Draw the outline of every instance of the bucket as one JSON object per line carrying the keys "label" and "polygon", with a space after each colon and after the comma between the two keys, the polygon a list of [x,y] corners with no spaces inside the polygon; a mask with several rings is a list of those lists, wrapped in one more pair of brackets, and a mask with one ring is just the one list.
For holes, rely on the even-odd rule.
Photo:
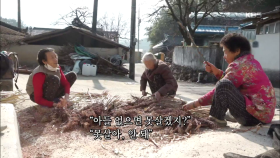
{"label": "bucket", "polygon": [[83,64],[82,71],[82,75],[87,76],[96,76],[97,68],[97,66],[92,64]]}

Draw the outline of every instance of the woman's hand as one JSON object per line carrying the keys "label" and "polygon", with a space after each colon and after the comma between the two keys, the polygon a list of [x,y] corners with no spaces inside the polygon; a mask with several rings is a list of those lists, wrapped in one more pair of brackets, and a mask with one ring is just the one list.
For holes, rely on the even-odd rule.
{"label": "woman's hand", "polygon": [[61,107],[62,108],[67,107],[67,100],[62,98],[60,99]]}
{"label": "woman's hand", "polygon": [[142,95],[144,96],[148,95],[147,94],[145,90],[142,90]]}
{"label": "woman's hand", "polygon": [[65,95],[65,99],[67,103],[67,106],[72,106],[74,103],[70,101],[69,96],[70,95],[66,93]]}
{"label": "woman's hand", "polygon": [[156,100],[159,102],[161,99],[161,94],[158,92],[156,92],[155,95]]}
{"label": "woman's hand", "polygon": [[182,108],[184,111],[188,111],[195,108],[199,106],[201,106],[199,102],[197,101],[192,101],[182,106]]}
{"label": "woman's hand", "polygon": [[57,102],[59,103],[53,103],[53,107],[57,108],[61,107],[61,102]]}
{"label": "woman's hand", "polygon": [[62,108],[67,107],[67,103],[66,99],[61,98],[59,102],[58,103],[54,103],[53,106],[57,108]]}
{"label": "woman's hand", "polygon": [[205,71],[209,73],[213,73],[215,76],[219,74],[220,72],[221,71],[212,64],[206,61],[204,61],[205,67]]}

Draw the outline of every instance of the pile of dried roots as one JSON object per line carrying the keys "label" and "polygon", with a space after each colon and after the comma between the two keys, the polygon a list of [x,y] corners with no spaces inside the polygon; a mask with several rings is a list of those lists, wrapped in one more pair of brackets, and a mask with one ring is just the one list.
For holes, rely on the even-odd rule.
{"label": "pile of dried roots", "polygon": [[[54,124],[58,124],[61,128],[62,132],[65,132],[80,128],[88,130],[93,128],[108,129],[115,129],[120,128],[124,131],[128,129],[135,129],[137,128],[135,124],[131,125],[116,127],[114,120],[115,117],[123,116],[123,118],[130,117],[132,121],[134,117],[141,116],[142,118],[142,122],[143,126],[140,127],[140,129],[151,128],[155,131],[160,131],[167,135],[176,133],[183,134],[187,134],[197,132],[199,131],[200,127],[207,127],[212,129],[216,127],[216,124],[207,119],[208,118],[209,110],[201,109],[186,112],[180,109],[186,102],[176,98],[164,97],[160,102],[156,102],[152,96],[146,97],[141,97],[141,98],[133,96],[131,100],[123,100],[116,96],[110,96],[107,92],[101,93],[103,94],[77,93],[73,94],[74,98],[70,98],[76,103],[73,106],[66,109],[53,109],[44,116],[48,116],[48,121]],[[180,116],[182,118],[188,118],[186,121],[182,120],[186,124],[181,126],[177,123],[172,123],[174,124],[169,126],[162,120],[162,126],[157,126],[157,125],[146,127],[145,124],[146,116],[153,116],[154,121],[159,115],[163,118],[172,116],[174,121],[176,117]],[[112,120],[111,127],[101,125],[101,127],[90,118],[91,116],[95,117],[102,116],[110,116]]]}

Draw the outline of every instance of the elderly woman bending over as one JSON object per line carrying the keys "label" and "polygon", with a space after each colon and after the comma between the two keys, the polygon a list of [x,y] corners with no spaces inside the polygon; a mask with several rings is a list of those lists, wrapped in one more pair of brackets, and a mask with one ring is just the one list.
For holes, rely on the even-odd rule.
{"label": "elderly woman bending over", "polygon": [[212,63],[205,63],[207,72],[212,72],[219,80],[214,89],[196,101],[187,104],[183,106],[184,111],[195,108],[199,106],[211,105],[210,115],[210,119],[216,122],[220,126],[226,126],[227,124],[226,120],[229,121],[237,122],[245,126],[252,126],[261,123],[270,123],[274,115],[276,104],[276,99],[274,89],[270,81],[259,63],[251,53],[251,49],[249,41],[241,35],[233,33],[234,34],[229,34],[223,37],[220,43],[223,48],[225,61],[229,64],[225,72],[216,68]]}
{"label": "elderly woman bending over", "polygon": [[144,96],[148,93],[146,93],[146,86],[148,81],[150,88],[151,92],[155,95],[156,99],[159,101],[162,96],[169,95],[176,95],[176,92],[178,87],[177,82],[173,76],[171,71],[169,67],[163,61],[156,59],[156,57],[151,53],[147,53],[143,55],[142,62],[146,65],[146,69],[143,73],[141,77],[141,82],[140,80],[141,85],[140,90]]}

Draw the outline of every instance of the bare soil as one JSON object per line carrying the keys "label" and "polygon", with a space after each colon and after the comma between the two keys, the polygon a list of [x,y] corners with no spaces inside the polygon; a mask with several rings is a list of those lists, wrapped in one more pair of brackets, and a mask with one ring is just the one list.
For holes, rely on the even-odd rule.
{"label": "bare soil", "polygon": [[[152,97],[139,98],[135,97],[130,101],[120,99],[114,96],[110,96],[106,93],[102,95],[98,94],[84,94],[76,93],[75,97],[71,98],[77,104],[64,110],[80,112],[88,106],[95,107],[96,104],[102,105],[108,109],[103,111],[102,116],[106,115],[110,115],[112,119],[111,126],[99,126],[94,123],[90,123],[90,126],[86,127],[81,123],[86,119],[82,119],[69,130],[64,130],[66,126],[71,121],[71,113],[65,120],[61,119],[64,112],[61,112],[61,117],[48,117],[59,109],[49,108],[44,108],[36,104],[25,106],[18,106],[17,111],[18,120],[20,128],[20,137],[23,155],[24,158],[41,157],[128,157],[153,157],[162,146],[185,140],[194,135],[194,133],[198,134],[204,132],[204,130],[198,130],[201,126],[214,128],[206,119],[198,120],[208,116],[209,110],[201,109],[187,113],[180,110],[181,106],[186,102],[177,99],[165,98],[159,103],[155,102]],[[182,116],[193,116],[192,120],[188,120],[187,124],[181,128],[177,125],[167,127],[161,126],[146,127],[144,121],[146,120],[145,116],[154,116],[154,120],[158,115],[175,117]],[[102,131],[110,129],[112,131],[120,129],[122,134],[125,139],[118,140],[115,136],[111,136],[111,140],[105,140],[104,135],[101,139],[95,139],[94,133],[89,133],[90,129],[101,129]],[[124,126],[116,126],[115,117],[126,115],[132,118],[141,115],[143,126],[128,125]],[[138,132],[145,129],[153,129],[148,139],[138,137],[134,140],[128,135],[128,131],[134,129]],[[27,100],[21,104],[25,105],[32,102]],[[92,99],[97,102],[91,103]],[[192,124],[190,129],[189,125]],[[91,115],[91,113],[85,115]]]}

